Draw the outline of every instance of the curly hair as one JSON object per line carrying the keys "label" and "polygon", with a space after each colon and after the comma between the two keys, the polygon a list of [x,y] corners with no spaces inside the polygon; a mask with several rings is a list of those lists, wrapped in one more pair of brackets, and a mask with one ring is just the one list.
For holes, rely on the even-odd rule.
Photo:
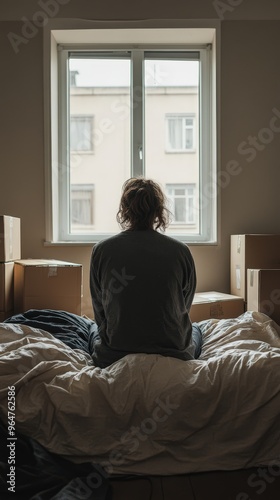
{"label": "curly hair", "polygon": [[171,213],[167,207],[167,200],[162,190],[158,184],[152,180],[141,177],[134,177],[127,180],[123,185],[123,189],[118,212],[116,218],[122,229],[138,229],[142,230],[149,229],[160,229],[165,230],[169,224]]}

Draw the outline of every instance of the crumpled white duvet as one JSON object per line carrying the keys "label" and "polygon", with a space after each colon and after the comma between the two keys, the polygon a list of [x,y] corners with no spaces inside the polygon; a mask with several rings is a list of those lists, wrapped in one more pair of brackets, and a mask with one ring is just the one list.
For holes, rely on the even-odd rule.
{"label": "crumpled white duvet", "polygon": [[103,465],[109,473],[164,474],[176,474],[203,471],[245,468],[280,461],[280,327],[264,314],[248,311],[238,318],[225,320],[211,320],[200,323],[203,330],[204,343],[200,359],[187,362],[158,355],[132,354],[104,369],[94,367],[90,356],[79,350],[72,350],[48,333],[28,326],[0,323],[0,416],[3,423],[7,421],[7,405],[8,387],[14,385],[16,389],[16,431],[34,438],[49,450],[75,462],[89,461]]}

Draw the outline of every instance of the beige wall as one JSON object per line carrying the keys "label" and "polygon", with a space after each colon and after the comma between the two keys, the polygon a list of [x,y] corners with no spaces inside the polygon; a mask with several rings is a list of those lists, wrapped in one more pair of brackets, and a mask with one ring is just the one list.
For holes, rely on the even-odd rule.
{"label": "beige wall", "polygon": [[[111,1],[105,3],[100,1],[92,2],[88,0],[57,0],[60,5],[60,9],[58,10],[57,17],[61,17],[85,19],[135,20],[142,19],[214,19],[218,18],[223,19],[279,19],[280,15],[280,5],[278,0],[238,0],[190,0],[183,2],[180,0],[174,0],[170,3],[159,0],[143,0],[140,2],[131,2],[131,0],[123,0],[120,2]],[[11,20],[21,19],[22,16],[29,18],[40,9],[40,0],[1,0],[0,19]],[[49,0],[41,0],[42,4]],[[222,9],[221,4],[223,4],[224,12]]]}
{"label": "beige wall", "polygon": [[[279,194],[280,178],[280,132],[272,131],[272,127],[280,127],[280,118],[273,120],[275,107],[280,112],[280,21],[250,21],[244,19],[280,19],[280,3],[271,1],[243,1],[238,7],[224,14],[221,30],[221,87],[220,103],[221,119],[220,123],[221,135],[220,145],[221,167],[223,174],[220,178],[221,189],[220,208],[219,244],[214,246],[191,246],[196,263],[198,279],[198,291],[209,290],[229,291],[229,248],[230,234],[252,232],[280,232],[280,198]],[[91,304],[88,285],[89,265],[91,246],[44,246],[45,233],[44,146],[43,113],[43,40],[40,32],[21,47],[19,53],[15,54],[7,37],[8,32],[21,33],[22,23],[1,21],[0,26],[1,75],[0,80],[1,117],[0,122],[0,213],[22,217],[22,258],[55,258],[82,263],[84,270],[84,294],[83,313],[91,315]],[[176,0],[169,7],[158,1],[150,2],[145,0],[138,5],[133,2],[126,2],[127,6],[123,11],[119,2],[94,4],[90,2],[73,0],[60,8],[59,17],[110,19],[197,18],[219,18],[211,2],[183,2]],[[0,19],[19,19],[23,16],[32,16],[38,9],[38,3],[34,1],[26,2],[2,0]],[[257,145],[247,152],[249,137],[259,136]],[[228,173],[232,161],[235,161],[237,176]]]}

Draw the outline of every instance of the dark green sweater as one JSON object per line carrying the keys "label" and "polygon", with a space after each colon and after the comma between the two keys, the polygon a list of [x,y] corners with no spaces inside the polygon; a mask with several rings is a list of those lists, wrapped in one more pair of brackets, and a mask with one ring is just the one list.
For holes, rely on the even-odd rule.
{"label": "dark green sweater", "polygon": [[154,230],[127,230],[96,244],[92,250],[90,273],[90,286],[93,308],[100,338],[94,345],[93,360],[100,366],[109,364],[130,353],[157,353],[163,355],[176,357],[185,360],[194,359],[188,350],[191,340],[192,326],[189,317],[189,313],[196,287],[196,273],[193,258],[187,245]]}

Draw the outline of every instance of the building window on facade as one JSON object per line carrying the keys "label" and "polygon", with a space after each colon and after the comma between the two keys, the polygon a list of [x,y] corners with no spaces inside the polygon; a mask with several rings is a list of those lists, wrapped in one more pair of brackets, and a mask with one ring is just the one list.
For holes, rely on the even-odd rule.
{"label": "building window on facade", "polygon": [[93,152],[93,116],[85,115],[70,115],[70,148],[71,152],[82,152],[89,153]]}
{"label": "building window on facade", "polygon": [[91,229],[94,224],[94,185],[86,184],[87,185],[77,184],[71,184],[71,229],[75,231],[75,230],[86,229]]}
{"label": "building window on facade", "polygon": [[169,200],[170,205],[170,209],[172,213],[173,217],[171,224],[195,224],[195,184],[167,184],[166,187],[166,193]]}
{"label": "building window on facade", "polygon": [[172,115],[166,116],[167,134],[167,139],[166,150],[169,152],[194,152],[194,117],[187,115],[180,115]]}

